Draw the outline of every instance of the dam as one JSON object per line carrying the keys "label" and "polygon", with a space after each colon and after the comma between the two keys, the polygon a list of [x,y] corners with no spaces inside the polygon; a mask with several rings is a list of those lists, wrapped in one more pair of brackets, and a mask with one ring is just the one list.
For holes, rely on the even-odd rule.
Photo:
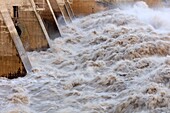
{"label": "dam", "polygon": [[[32,67],[26,52],[37,51],[43,51],[47,50],[51,46],[50,42],[58,37],[62,37],[63,33],[60,27],[59,17],[65,26],[73,21],[76,17],[83,16],[106,10],[108,9],[108,4],[114,4],[124,2],[134,2],[138,0],[135,0],[96,0],[41,0],[0,0],[1,9],[0,20],[0,34],[1,38],[0,53],[1,60],[0,66],[3,67],[0,71],[0,76],[5,76],[9,78],[22,76],[26,75],[26,73],[30,71]],[[161,0],[143,0],[150,6],[161,4]]]}
{"label": "dam", "polygon": [[[126,4],[122,3],[124,7],[106,1],[97,1],[92,3],[93,5],[87,3],[79,5],[72,0],[67,1],[73,10],[64,15],[69,15],[71,19],[61,16],[66,11],[55,11],[53,5],[56,1],[38,0],[35,2],[21,0],[21,3],[13,3],[14,0],[10,1],[13,5],[8,2],[2,5],[3,0],[0,6],[0,67],[1,76],[0,79],[0,113],[169,113],[170,109],[170,18],[170,9],[164,0],[166,6],[160,7],[150,6],[145,2],[141,1],[130,4]],[[88,10],[78,10],[79,8],[88,7]],[[68,6],[62,6],[62,9],[70,8]],[[38,45],[31,44],[31,40]],[[86,0],[81,0],[80,3]],[[36,39],[30,39],[33,37]]]}

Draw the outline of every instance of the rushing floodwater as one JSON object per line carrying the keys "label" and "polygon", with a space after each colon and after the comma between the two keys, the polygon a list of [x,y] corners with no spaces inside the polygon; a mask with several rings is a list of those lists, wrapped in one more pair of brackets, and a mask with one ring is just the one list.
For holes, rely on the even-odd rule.
{"label": "rushing floodwater", "polygon": [[64,31],[64,38],[59,38],[52,42],[52,48],[47,51],[39,52],[32,52],[28,53],[31,62],[34,67],[33,72],[29,73],[26,77],[10,80],[3,78],[0,79],[0,113],[134,113],[170,113],[170,32],[170,11],[166,8],[154,10],[148,8],[142,1],[130,8],[119,9],[115,9],[103,12],[78,19],[68,26],[61,29]]}

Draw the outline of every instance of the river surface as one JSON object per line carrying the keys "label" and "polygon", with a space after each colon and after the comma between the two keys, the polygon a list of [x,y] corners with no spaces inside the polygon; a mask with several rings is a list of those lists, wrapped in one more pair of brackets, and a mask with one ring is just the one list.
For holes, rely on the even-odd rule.
{"label": "river surface", "polygon": [[58,38],[51,42],[53,47],[46,51],[36,52],[36,51],[27,53],[34,69],[26,77],[10,80],[3,78],[0,79],[0,113],[170,113],[170,32],[170,9],[168,8],[151,9],[143,2],[139,2],[131,6],[114,9],[94,14],[74,20],[73,23],[62,27],[64,34],[63,38]]}

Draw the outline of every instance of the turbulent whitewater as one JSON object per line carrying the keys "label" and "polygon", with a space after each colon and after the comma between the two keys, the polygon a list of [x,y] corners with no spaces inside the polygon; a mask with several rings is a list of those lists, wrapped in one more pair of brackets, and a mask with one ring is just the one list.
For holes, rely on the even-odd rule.
{"label": "turbulent whitewater", "polygon": [[10,80],[3,78],[0,79],[0,113],[134,113],[170,113],[170,30],[170,13],[168,8],[154,9],[150,9],[142,2],[138,2],[133,7],[119,8],[110,10],[77,19],[71,24],[62,27],[64,34],[63,38],[58,38],[52,41],[52,48],[46,51],[38,52],[32,52],[28,53],[31,62],[34,67],[33,71],[25,77],[12,80]]}

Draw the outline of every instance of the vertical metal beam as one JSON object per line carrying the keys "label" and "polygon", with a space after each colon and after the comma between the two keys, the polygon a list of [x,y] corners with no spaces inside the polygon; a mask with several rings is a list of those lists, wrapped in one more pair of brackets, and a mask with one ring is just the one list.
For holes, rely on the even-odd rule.
{"label": "vertical metal beam", "polygon": [[37,18],[42,29],[45,36],[50,47],[51,47],[50,40],[50,38],[48,34],[44,24],[41,17],[37,11],[36,8],[35,2],[32,0],[30,0],[31,4]]}
{"label": "vertical metal beam", "polygon": [[65,0],[62,1],[62,2],[58,0],[56,0],[57,3],[60,11],[64,19],[65,23],[69,22],[67,23],[72,22],[72,19],[69,14],[68,8],[67,8]]}
{"label": "vertical metal beam", "polygon": [[2,15],[4,21],[9,31],[10,35],[11,36],[14,43],[21,59],[25,68],[27,72],[27,73],[31,71],[32,69],[32,67],[27,55],[22,43],[18,34],[16,30],[10,15],[6,6],[4,5],[6,4],[0,4],[0,11]]}
{"label": "vertical metal beam", "polygon": [[67,9],[69,15],[71,19],[74,19],[75,18],[74,13],[71,7],[69,2],[67,1],[69,0],[65,0],[65,5]]}
{"label": "vertical metal beam", "polygon": [[51,13],[58,28],[60,34],[62,37],[63,34],[61,30],[58,22],[53,10],[51,4],[49,0],[46,0],[47,3]]}

